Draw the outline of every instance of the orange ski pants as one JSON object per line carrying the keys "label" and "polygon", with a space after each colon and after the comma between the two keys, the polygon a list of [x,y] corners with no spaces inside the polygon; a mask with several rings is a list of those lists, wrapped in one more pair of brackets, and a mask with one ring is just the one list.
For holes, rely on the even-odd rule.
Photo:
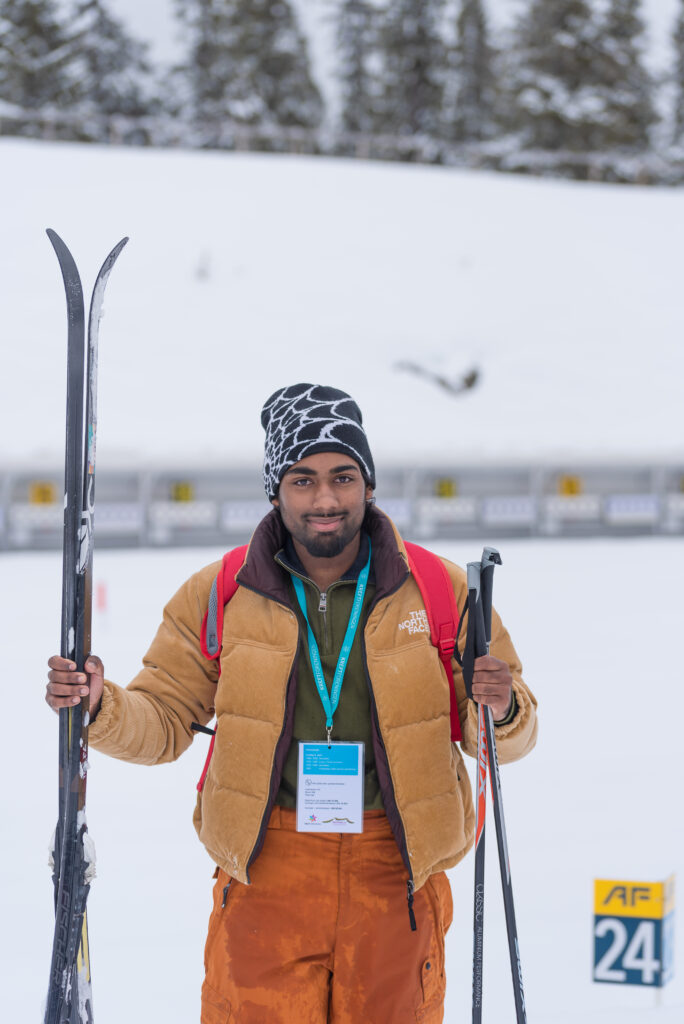
{"label": "orange ski pants", "polygon": [[407,873],[384,811],[365,812],[363,834],[304,834],[296,832],[294,811],[274,808],[262,851],[250,870],[251,885],[243,885],[218,870],[205,953],[206,976],[202,991],[202,1024],[436,1024],[442,1023],[445,988],[444,937],[453,917],[450,885],[444,873],[434,874],[415,895],[416,932],[410,928],[407,900]]}

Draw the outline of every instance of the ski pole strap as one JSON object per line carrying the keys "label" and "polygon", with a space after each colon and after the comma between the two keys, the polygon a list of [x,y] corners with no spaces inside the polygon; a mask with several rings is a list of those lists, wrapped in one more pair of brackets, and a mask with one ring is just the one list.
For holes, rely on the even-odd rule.
{"label": "ski pole strap", "polygon": [[461,728],[451,662],[455,652],[455,644],[459,623],[459,615],[451,579],[445,566],[439,557],[416,544],[405,542],[409,568],[421,592],[429,624],[432,644],[436,647],[445,672],[449,688],[450,706],[451,740],[455,742],[462,738]]}
{"label": "ski pole strap", "polygon": [[472,686],[474,670],[474,662],[476,658],[486,653],[487,644],[480,583],[481,564],[477,562],[471,562],[467,564],[468,580],[468,597],[467,601],[468,615],[465,644],[461,662],[467,696],[472,700]]}
{"label": "ski pole strap", "polygon": [[463,659],[459,651],[458,642],[461,632],[461,627],[469,609],[469,594],[466,598],[460,618],[458,623],[458,627],[456,633],[454,649],[454,657],[461,668],[463,668]]}

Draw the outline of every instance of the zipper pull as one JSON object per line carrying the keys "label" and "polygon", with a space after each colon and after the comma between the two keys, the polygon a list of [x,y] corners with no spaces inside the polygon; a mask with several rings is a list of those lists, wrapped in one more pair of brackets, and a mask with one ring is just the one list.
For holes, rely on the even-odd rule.
{"label": "zipper pull", "polygon": [[228,883],[223,890],[223,900],[221,906],[222,909],[224,909],[226,905],[229,891],[233,881],[232,877]]}
{"label": "zipper pull", "polygon": [[320,595],[318,611],[321,613],[325,614],[327,610],[327,591],[325,592],[321,592]]}
{"label": "zipper pull", "polygon": [[411,929],[413,931],[417,930],[416,920],[413,908],[415,887],[413,880],[409,879],[407,882],[407,896],[408,910]]}

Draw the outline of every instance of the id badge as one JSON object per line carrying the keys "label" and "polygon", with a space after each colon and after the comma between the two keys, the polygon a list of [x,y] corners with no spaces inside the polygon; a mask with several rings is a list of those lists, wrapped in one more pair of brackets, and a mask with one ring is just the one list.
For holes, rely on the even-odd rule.
{"label": "id badge", "polygon": [[299,742],[299,752],[297,797],[297,831],[315,833],[326,832],[343,833],[361,833],[363,829],[364,789],[364,743],[333,742],[329,747],[327,742],[313,743]]}

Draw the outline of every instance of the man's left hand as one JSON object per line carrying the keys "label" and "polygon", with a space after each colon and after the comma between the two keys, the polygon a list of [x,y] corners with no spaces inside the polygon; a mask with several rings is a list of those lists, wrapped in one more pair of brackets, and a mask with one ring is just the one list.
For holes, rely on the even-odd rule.
{"label": "man's left hand", "polygon": [[511,708],[513,679],[507,663],[490,655],[486,655],[475,659],[473,676],[472,697],[478,703],[487,705],[491,708],[494,721],[501,721],[506,718]]}

